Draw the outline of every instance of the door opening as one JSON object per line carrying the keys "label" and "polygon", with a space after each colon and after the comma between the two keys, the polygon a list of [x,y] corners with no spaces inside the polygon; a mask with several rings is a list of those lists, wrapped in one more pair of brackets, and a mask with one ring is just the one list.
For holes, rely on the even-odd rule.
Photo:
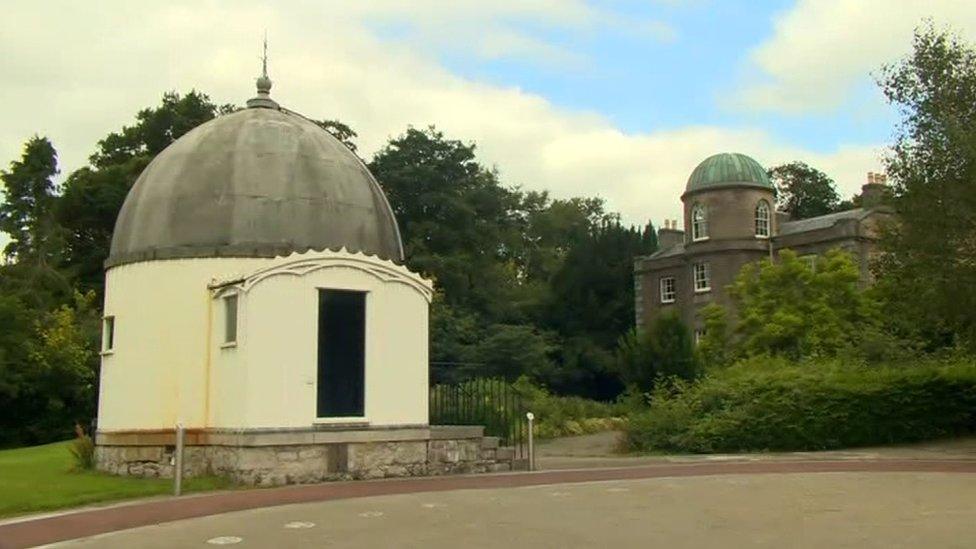
{"label": "door opening", "polygon": [[317,406],[317,418],[343,417],[364,417],[365,362],[365,292],[319,289],[318,327]]}

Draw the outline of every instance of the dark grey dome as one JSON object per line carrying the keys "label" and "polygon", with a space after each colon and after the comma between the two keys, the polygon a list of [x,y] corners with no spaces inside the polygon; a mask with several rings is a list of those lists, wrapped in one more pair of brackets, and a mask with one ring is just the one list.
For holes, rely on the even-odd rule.
{"label": "dark grey dome", "polygon": [[344,248],[402,262],[402,244],[396,221],[382,189],[361,161],[337,139],[304,117],[279,108],[271,100],[202,124],[168,146],[147,167],[130,190],[117,219],[106,267],[145,260],[199,257],[272,257],[298,251]]}

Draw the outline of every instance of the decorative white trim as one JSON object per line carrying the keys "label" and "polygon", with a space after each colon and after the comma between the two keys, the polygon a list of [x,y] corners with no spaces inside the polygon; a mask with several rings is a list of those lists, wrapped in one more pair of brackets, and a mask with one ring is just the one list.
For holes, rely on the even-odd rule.
{"label": "decorative white trim", "polygon": [[337,251],[329,250],[296,253],[275,259],[275,263],[239,278],[230,279],[224,282],[215,281],[210,285],[215,297],[219,297],[228,287],[235,287],[242,293],[246,294],[255,286],[265,280],[277,276],[293,276],[302,277],[320,270],[332,268],[351,268],[370,275],[384,282],[404,284],[421,294],[430,303],[433,297],[433,283],[403,266],[373,255],[367,255],[359,252],[353,253],[343,248]]}

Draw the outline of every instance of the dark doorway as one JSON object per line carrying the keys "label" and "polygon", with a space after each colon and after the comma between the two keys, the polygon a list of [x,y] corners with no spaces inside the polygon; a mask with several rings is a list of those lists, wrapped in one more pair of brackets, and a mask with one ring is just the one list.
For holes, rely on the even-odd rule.
{"label": "dark doorway", "polygon": [[366,294],[362,292],[321,289],[319,293],[317,402],[317,417],[364,417],[365,299]]}

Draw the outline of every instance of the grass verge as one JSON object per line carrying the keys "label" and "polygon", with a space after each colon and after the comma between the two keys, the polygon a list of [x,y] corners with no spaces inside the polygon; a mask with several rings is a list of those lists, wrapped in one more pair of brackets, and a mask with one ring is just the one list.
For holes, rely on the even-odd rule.
{"label": "grass verge", "polygon": [[[145,479],[115,476],[93,471],[75,471],[69,449],[70,442],[59,442],[40,446],[20,448],[0,451],[0,518],[21,514],[61,509],[96,503],[151,496],[172,494],[172,479]],[[184,480],[184,491],[189,492],[232,488],[231,481],[217,477],[202,477]]]}

